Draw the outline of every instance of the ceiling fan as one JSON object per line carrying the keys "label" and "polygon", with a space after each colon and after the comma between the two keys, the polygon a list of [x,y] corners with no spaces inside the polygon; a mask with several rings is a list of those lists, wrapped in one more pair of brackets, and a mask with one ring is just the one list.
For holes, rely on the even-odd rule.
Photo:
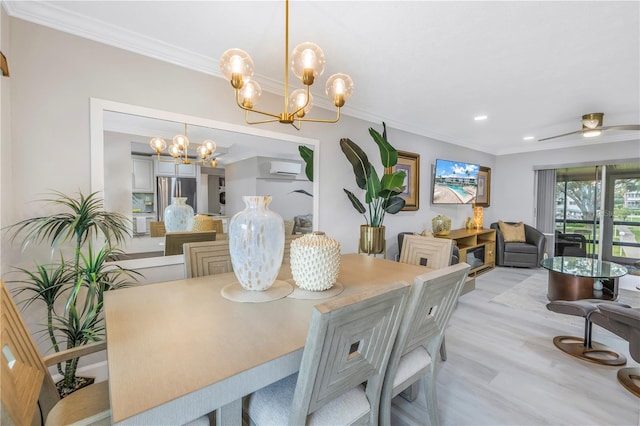
{"label": "ceiling fan", "polygon": [[625,125],[603,126],[603,119],[604,113],[590,113],[582,116],[582,129],[575,131],[541,139],[538,141],[544,141],[580,133],[585,137],[592,137],[599,136],[603,131],[610,130],[627,130],[640,131],[640,125]]}

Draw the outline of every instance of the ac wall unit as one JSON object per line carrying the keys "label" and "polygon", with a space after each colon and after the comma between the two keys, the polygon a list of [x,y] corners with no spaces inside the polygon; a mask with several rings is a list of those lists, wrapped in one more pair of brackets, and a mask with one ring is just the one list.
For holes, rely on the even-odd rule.
{"label": "ac wall unit", "polygon": [[301,164],[299,163],[288,162],[278,161],[270,161],[270,173],[272,174],[288,176],[294,176],[298,175],[301,171]]}

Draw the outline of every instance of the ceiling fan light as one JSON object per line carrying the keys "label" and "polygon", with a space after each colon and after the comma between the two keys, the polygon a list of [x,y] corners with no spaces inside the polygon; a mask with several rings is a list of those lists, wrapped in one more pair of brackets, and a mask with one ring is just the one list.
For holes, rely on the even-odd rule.
{"label": "ceiling fan light", "polygon": [[601,134],[601,130],[588,130],[583,132],[583,136],[586,137],[595,137],[600,135]]}
{"label": "ceiling fan light", "polygon": [[602,126],[603,122],[603,113],[589,113],[591,114],[586,114],[582,116],[582,121],[583,129],[594,129]]}

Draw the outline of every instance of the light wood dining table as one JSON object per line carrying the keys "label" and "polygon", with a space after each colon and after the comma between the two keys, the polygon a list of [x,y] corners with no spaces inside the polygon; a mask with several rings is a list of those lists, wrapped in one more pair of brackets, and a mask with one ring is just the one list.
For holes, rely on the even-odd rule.
{"label": "light wood dining table", "polygon": [[[221,294],[221,288],[237,280],[229,273],[125,288],[105,293],[105,310],[110,399],[113,423],[130,424],[183,424],[217,409],[218,424],[240,424],[242,397],[298,371],[313,306],[331,299],[296,299],[289,297],[263,303],[244,303],[227,300]],[[342,255],[338,280],[344,287],[341,297],[373,287],[399,281],[413,283],[414,277],[431,270],[427,267],[404,264],[359,254]],[[291,279],[290,267],[283,264],[278,280]]]}

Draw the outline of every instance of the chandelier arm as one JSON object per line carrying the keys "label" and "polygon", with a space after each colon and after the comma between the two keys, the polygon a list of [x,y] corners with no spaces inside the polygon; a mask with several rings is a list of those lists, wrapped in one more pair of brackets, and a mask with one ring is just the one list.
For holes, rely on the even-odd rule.
{"label": "chandelier arm", "polygon": [[[245,115],[245,122],[250,125],[257,124],[261,124],[273,122],[278,122],[279,118],[268,119],[264,120],[252,121],[249,120],[249,110],[246,110]],[[265,115],[274,116],[271,114],[267,114]]]}
{"label": "chandelier arm", "polygon": [[339,121],[340,117],[340,108],[337,108],[337,114],[335,119],[324,119],[304,118],[297,118],[296,121],[301,122],[308,122],[329,123],[335,123]]}
{"label": "chandelier arm", "polygon": [[266,112],[254,109],[255,108],[250,108],[246,107],[239,102],[239,92],[236,88],[236,98],[237,106],[246,111],[247,115],[249,111],[276,118],[277,120],[279,117],[279,115]]}

